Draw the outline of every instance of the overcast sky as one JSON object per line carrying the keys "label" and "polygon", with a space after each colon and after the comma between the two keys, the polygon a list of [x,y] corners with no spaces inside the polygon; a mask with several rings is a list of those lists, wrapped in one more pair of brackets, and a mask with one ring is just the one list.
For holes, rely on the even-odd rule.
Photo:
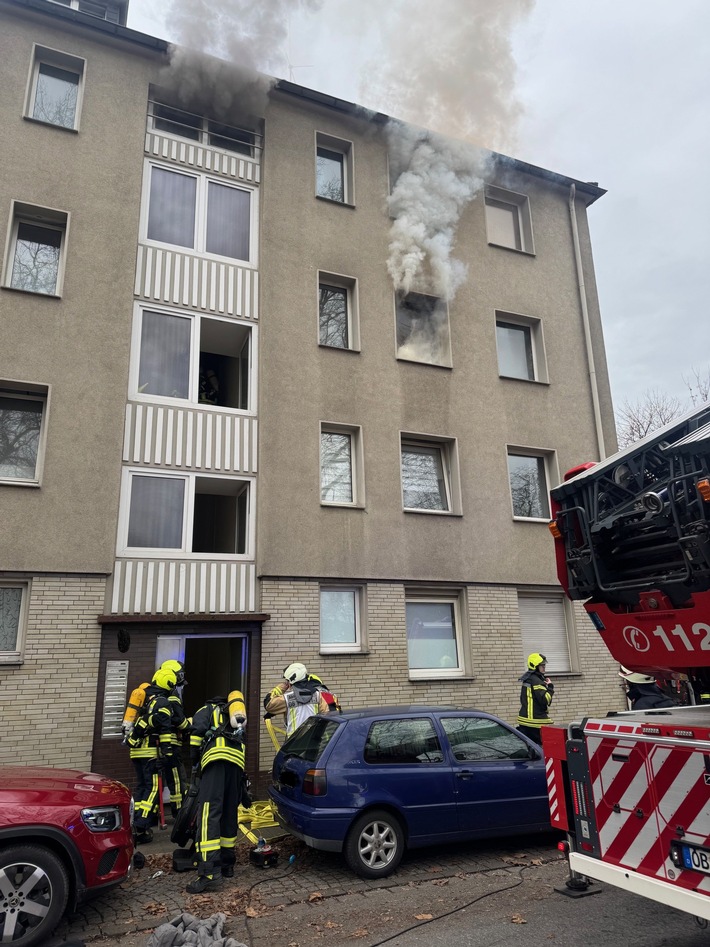
{"label": "overcast sky", "polygon": [[[260,41],[279,48],[264,52],[260,67],[279,77],[430,127],[445,98],[451,106],[443,131],[456,131],[455,116],[481,111],[496,97],[511,134],[507,137],[492,125],[469,123],[485,144],[529,162],[586,181],[596,181],[609,192],[589,209],[597,278],[615,406],[639,399],[647,389],[658,388],[685,400],[688,393],[683,378],[710,368],[710,204],[707,169],[710,163],[710,2],[706,0],[443,0],[269,0],[249,1],[250,16],[260,9],[271,18]],[[131,0],[128,26],[163,38],[228,54],[223,38],[234,34],[242,0]],[[422,91],[433,80],[446,86],[439,101],[426,107]],[[176,27],[175,9],[194,12],[195,23]],[[233,9],[235,17],[217,26],[209,11]],[[273,45],[274,20],[281,17],[285,41]]]}

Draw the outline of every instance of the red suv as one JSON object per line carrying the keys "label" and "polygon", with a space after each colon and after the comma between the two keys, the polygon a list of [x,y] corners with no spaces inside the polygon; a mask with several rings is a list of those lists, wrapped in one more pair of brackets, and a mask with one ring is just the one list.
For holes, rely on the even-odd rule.
{"label": "red suv", "polygon": [[73,770],[36,767],[0,766],[0,943],[26,947],[43,943],[55,928],[66,910],[124,880],[130,872],[133,850],[132,828],[133,801],[129,790],[121,783],[100,775]]}

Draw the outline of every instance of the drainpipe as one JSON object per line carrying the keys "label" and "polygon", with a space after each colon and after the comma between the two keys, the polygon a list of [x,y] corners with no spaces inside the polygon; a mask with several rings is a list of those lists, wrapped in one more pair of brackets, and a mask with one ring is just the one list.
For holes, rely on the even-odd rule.
{"label": "drainpipe", "polygon": [[580,248],[577,220],[575,205],[576,187],[573,183],[570,188],[569,207],[578,284],[578,288],[584,332],[588,369],[593,406],[594,420],[600,461],[604,459],[606,455],[599,398],[599,394],[593,352],[586,292]]}

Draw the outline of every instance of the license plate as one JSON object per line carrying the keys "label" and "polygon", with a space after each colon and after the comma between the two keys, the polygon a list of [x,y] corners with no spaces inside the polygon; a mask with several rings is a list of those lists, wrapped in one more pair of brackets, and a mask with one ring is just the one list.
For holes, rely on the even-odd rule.
{"label": "license plate", "polygon": [[681,846],[684,865],[686,868],[710,874],[710,850],[686,845]]}

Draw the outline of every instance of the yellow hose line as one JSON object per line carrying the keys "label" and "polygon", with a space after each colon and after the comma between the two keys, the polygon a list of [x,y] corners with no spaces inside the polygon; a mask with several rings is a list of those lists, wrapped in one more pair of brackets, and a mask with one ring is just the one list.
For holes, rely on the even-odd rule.
{"label": "yellow hose line", "polygon": [[280,750],[282,743],[286,736],[286,732],[281,728],[275,727],[270,717],[265,720],[266,729],[270,736],[274,746],[277,751]]}
{"label": "yellow hose line", "polygon": [[268,827],[276,827],[278,824],[274,815],[271,801],[256,801],[247,809],[239,805],[238,816],[238,823],[239,829],[252,843],[257,844],[260,836],[259,830]]}

